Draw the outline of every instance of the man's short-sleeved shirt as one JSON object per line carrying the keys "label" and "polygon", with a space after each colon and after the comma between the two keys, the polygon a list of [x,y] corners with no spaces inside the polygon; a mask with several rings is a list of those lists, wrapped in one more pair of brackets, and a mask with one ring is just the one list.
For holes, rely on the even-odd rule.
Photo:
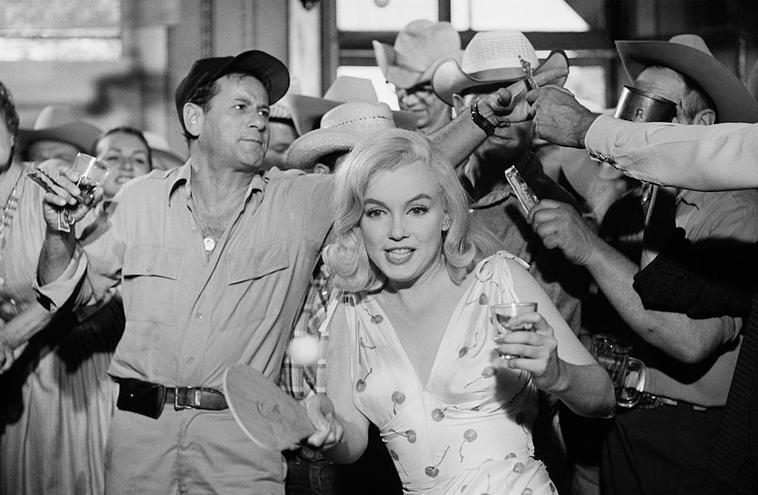
{"label": "man's short-sleeved shirt", "polygon": [[[68,267],[67,272],[82,272],[82,264],[88,262],[86,278],[80,298],[99,293],[113,285],[121,283],[126,321],[125,332],[116,350],[109,372],[112,376],[140,379],[172,386],[202,386],[220,388],[224,370],[234,363],[244,363],[275,379],[280,371],[283,353],[306,292],[308,282],[333,217],[333,179],[329,176],[296,174],[273,171],[264,179],[256,175],[248,187],[244,203],[236,213],[209,256],[205,251],[201,227],[192,212],[190,163],[176,169],[151,173],[126,185],[120,195],[108,229],[99,238],[85,246],[76,268]],[[58,304],[54,293],[48,294],[42,293]]]}

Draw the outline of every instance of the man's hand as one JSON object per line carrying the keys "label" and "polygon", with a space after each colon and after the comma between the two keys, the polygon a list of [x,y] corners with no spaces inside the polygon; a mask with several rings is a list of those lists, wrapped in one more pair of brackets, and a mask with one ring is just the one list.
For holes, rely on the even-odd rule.
{"label": "man's hand", "polygon": [[547,248],[559,248],[570,261],[581,266],[586,266],[590,261],[596,247],[596,243],[599,239],[577,210],[568,204],[546,199],[539,202],[530,212],[529,216],[533,229],[540,237]]}
{"label": "man's hand", "polygon": [[308,413],[309,418],[317,430],[307,440],[307,444],[313,447],[323,449],[328,449],[333,447],[341,441],[344,433],[343,425],[335,416],[334,408],[330,399],[324,394],[312,394],[304,400],[304,404]]}
{"label": "man's hand", "polygon": [[584,140],[587,131],[598,115],[593,113],[579,103],[571,92],[558,86],[548,85],[533,91],[527,95],[527,100],[532,103],[535,114],[534,118],[537,137],[558,145],[579,148],[585,148]]}
{"label": "man's hand", "polygon": [[82,196],[82,192],[76,184],[80,175],[72,169],[70,164],[62,160],[56,159],[49,159],[36,166],[46,180],[46,193],[43,198],[43,205],[44,217],[49,230],[57,231],[62,217],[68,223],[72,224],[82,219],[94,205],[98,203],[103,197],[103,189],[98,186],[86,196]]}

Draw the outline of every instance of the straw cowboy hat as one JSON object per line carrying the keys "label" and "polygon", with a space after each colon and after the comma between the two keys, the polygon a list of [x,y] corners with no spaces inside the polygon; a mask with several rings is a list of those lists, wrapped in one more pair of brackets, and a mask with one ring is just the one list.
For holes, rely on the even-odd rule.
{"label": "straw cowboy hat", "polygon": [[324,114],[333,108],[343,103],[353,101],[360,101],[374,103],[378,102],[378,98],[372,82],[368,79],[349,76],[338,76],[334,82],[325,93],[323,98],[314,97],[297,94],[289,94],[284,97],[283,102],[288,108],[298,136],[301,136],[310,131],[319,127],[319,123]]}
{"label": "straw cowboy hat", "polygon": [[[449,58],[441,63],[434,74],[433,81],[434,90],[438,97],[450,105],[453,106],[452,94],[459,94],[468,89],[495,84],[513,82],[526,78],[521,61],[526,60],[537,74],[542,69],[562,67],[568,69],[568,60],[564,52],[554,51],[541,66],[533,46],[522,33],[514,31],[491,31],[478,33],[474,36],[464,51],[460,61],[454,58]],[[557,84],[562,84],[566,78],[562,78]]]}
{"label": "straw cowboy hat", "polygon": [[312,168],[323,157],[338,151],[349,152],[361,139],[380,131],[401,126],[398,120],[398,114],[403,114],[408,112],[393,112],[386,103],[348,102],[337,106],[325,113],[320,123],[321,127],[302,135],[291,144],[285,155],[285,161],[293,167],[304,169]]}
{"label": "straw cowboy hat", "polygon": [[398,34],[393,46],[373,40],[373,46],[377,63],[387,81],[393,84],[398,88],[409,88],[418,84],[431,81],[433,73],[441,61],[460,52],[461,48],[460,36],[456,29],[448,22],[434,22],[424,19],[413,21],[405,26]]}
{"label": "straw cowboy hat", "polygon": [[78,120],[70,107],[63,105],[48,105],[42,109],[35,121],[32,129],[20,129],[19,133],[22,149],[38,141],[47,140],[64,142],[72,145],[84,152],[91,152],[91,148],[101,131],[98,127]]}
{"label": "straw cowboy hat", "polygon": [[747,89],[732,71],[714,57],[701,37],[693,34],[683,34],[672,37],[669,41],[616,41],[616,47],[628,77],[633,80],[646,68],[652,66],[661,66],[669,68],[687,76],[696,82],[715,103],[718,122],[737,122],[754,123],[758,121],[758,105]]}

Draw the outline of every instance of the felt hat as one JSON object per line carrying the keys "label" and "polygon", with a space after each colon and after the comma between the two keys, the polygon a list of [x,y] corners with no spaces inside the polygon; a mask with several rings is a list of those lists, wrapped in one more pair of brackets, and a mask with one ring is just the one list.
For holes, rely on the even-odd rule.
{"label": "felt hat", "polygon": [[421,83],[430,82],[435,70],[441,61],[460,52],[461,48],[460,34],[449,22],[435,22],[423,19],[410,22],[398,33],[393,46],[374,40],[373,45],[376,61],[387,81],[393,84],[398,88],[406,89]]}
{"label": "felt hat", "polygon": [[652,66],[661,66],[669,68],[694,80],[713,101],[716,107],[717,122],[738,122],[753,123],[758,122],[758,105],[745,86],[733,72],[714,57],[701,37],[694,34],[683,34],[672,37],[669,41],[616,41],[616,47],[627,75],[633,81],[646,68]]}
{"label": "felt hat", "polygon": [[[454,57],[449,58],[440,64],[433,76],[433,88],[438,97],[450,105],[453,106],[452,94],[460,94],[466,90],[483,86],[511,83],[526,78],[521,60],[528,61],[533,71],[538,71],[540,64],[533,46],[521,32],[501,30],[477,33],[466,47],[460,60]],[[551,67],[560,65],[568,69],[568,60],[564,52],[554,51],[548,59]]]}
{"label": "felt hat", "polygon": [[[378,98],[372,82],[368,79],[349,76],[339,76],[325,93],[323,98],[312,97],[303,95],[289,94],[284,98],[289,107],[297,134],[301,136],[319,127],[322,117],[330,110],[346,102],[379,103]],[[411,112],[400,112],[394,111],[393,113],[401,128],[414,129],[417,118]]]}
{"label": "felt hat", "polygon": [[287,151],[284,159],[292,167],[303,169],[312,168],[320,158],[339,151],[349,152],[361,139],[383,130],[401,127],[398,116],[408,112],[393,112],[387,104],[383,103],[353,102],[348,102],[339,105],[326,112],[320,122],[320,128],[311,131],[299,137],[292,143]]}
{"label": "felt hat", "polygon": [[21,147],[25,148],[38,141],[47,140],[64,142],[73,145],[83,152],[92,153],[91,149],[95,141],[99,136],[101,131],[98,127],[80,120],[75,117],[71,107],[64,105],[48,105],[42,109],[35,121],[32,129],[19,129],[19,136]]}
{"label": "felt hat", "polygon": [[200,59],[194,62],[188,73],[177,86],[175,93],[175,102],[180,122],[184,130],[186,130],[183,119],[183,109],[185,104],[191,100],[198,88],[231,73],[240,73],[252,76],[259,80],[267,90],[269,98],[269,105],[273,104],[286,94],[289,84],[289,73],[285,65],[276,58],[262,51],[256,50],[249,50],[235,56],[215,57]]}

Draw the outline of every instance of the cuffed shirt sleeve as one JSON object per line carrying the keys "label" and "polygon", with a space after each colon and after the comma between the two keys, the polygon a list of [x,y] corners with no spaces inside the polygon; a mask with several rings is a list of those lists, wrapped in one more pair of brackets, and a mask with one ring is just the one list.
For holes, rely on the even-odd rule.
{"label": "cuffed shirt sleeve", "polygon": [[[53,313],[58,310],[70,300],[72,296],[77,290],[86,272],[87,260],[78,242],[71,260],[61,275],[55,280],[40,287],[38,280],[35,280],[33,286],[38,295],[38,299],[41,305]],[[74,305],[85,302],[91,294],[86,291],[79,291],[74,302]]]}
{"label": "cuffed shirt sleeve", "polygon": [[633,177],[643,181],[697,190],[741,189],[758,187],[758,170],[755,165],[758,154],[758,124],[727,123],[708,126],[630,122],[606,116],[599,116],[590,127],[585,137],[585,145],[592,158],[606,162]]}

